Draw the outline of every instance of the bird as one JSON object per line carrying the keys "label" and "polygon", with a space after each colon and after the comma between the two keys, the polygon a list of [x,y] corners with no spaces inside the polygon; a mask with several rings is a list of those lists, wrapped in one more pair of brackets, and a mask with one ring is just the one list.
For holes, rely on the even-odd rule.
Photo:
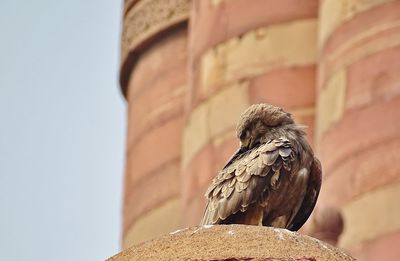
{"label": "bird", "polygon": [[316,158],[311,147],[306,138],[305,126],[295,123],[290,113],[286,112],[282,108],[265,103],[251,105],[241,116],[236,128],[237,137],[240,141],[240,147],[213,179],[205,194],[207,200],[206,207],[200,225],[237,224],[268,226],[278,228],[283,228],[293,231],[298,231],[307,220],[314,208],[320,191],[322,170],[320,161]]}

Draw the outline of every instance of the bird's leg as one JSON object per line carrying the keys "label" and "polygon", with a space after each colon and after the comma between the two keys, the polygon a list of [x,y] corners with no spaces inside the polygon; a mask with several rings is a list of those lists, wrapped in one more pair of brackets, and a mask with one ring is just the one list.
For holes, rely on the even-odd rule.
{"label": "bird's leg", "polygon": [[286,215],[281,215],[283,216],[280,216],[276,218],[271,222],[271,226],[273,227],[280,228],[284,228],[286,227],[288,222],[287,223],[288,219]]}

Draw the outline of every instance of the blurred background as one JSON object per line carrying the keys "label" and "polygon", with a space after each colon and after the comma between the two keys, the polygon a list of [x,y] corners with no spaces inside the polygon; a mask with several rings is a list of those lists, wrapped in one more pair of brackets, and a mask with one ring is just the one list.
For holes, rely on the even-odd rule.
{"label": "blurred background", "polygon": [[280,106],[291,112],[297,122],[308,125],[308,138],[323,166],[324,180],[316,210],[301,232],[324,240],[344,248],[360,260],[397,260],[399,255],[400,233],[400,163],[400,1],[389,0],[173,0],[126,0],[124,4],[120,81],[122,90],[128,103],[128,124],[122,243],[124,248],[182,227],[198,225],[205,205],[203,194],[212,178],[239,145],[235,135],[235,126],[241,113],[252,103],[267,102]]}
{"label": "blurred background", "polygon": [[0,219],[0,253],[9,260],[101,260],[135,244],[181,228],[198,224],[205,204],[203,194],[210,181],[237,147],[235,126],[240,115],[251,103],[269,102],[290,111],[297,122],[307,125],[308,138],[323,166],[323,184],[316,209],[301,232],[321,239],[345,249],[360,260],[398,260],[400,239],[400,120],[400,0],[126,0],[122,2],[93,1],[56,3],[42,0],[30,3],[4,1],[0,3],[1,52],[0,103],[0,154],[0,202],[3,210]]}
{"label": "blurred background", "polygon": [[118,70],[120,59],[120,39],[122,7],[122,1],[50,1],[46,0],[30,1],[1,0],[0,5],[0,213],[0,260],[103,260],[120,250],[121,206],[125,132],[125,104],[118,85]]}

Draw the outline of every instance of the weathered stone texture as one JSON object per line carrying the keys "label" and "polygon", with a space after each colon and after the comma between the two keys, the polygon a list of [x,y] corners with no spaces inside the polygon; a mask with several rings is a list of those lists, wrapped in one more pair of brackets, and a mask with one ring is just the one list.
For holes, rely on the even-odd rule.
{"label": "weathered stone texture", "polygon": [[276,24],[317,17],[318,7],[318,0],[303,0],[301,4],[295,0],[282,0],[278,1],[272,0],[252,0],[250,4],[248,0],[221,1],[220,5],[212,5],[212,1],[200,1],[196,0],[192,9],[191,18],[191,31],[195,40],[190,46],[190,50],[194,57],[194,59],[198,59],[210,46],[214,46],[227,40],[241,35],[252,30]]}
{"label": "weathered stone texture", "polygon": [[141,215],[141,217],[124,232],[124,238],[122,244],[123,250],[135,244],[148,240],[152,239],[158,236],[163,233],[167,233],[168,231],[172,231],[178,227],[180,227],[180,223],[181,203],[179,198],[169,198],[168,200],[163,202],[161,205],[157,205],[150,210],[145,213]]}
{"label": "weathered stone texture", "polygon": [[[130,7],[126,10],[122,44],[122,63],[121,76],[130,80],[126,83],[121,82],[124,93],[128,102],[128,129],[125,184],[123,231],[124,235],[123,242],[124,247],[148,239],[177,228],[180,222],[180,196],[181,192],[180,169],[182,134],[184,123],[184,101],[187,83],[187,29],[185,24],[175,25],[188,18],[189,1],[183,0],[169,1],[143,0],[129,3]],[[159,220],[163,215],[167,219],[163,221]],[[131,71],[126,71],[129,64]]]}
{"label": "weathered stone texture", "polygon": [[[340,245],[347,248],[352,245],[376,238],[392,232],[400,230],[400,219],[398,218],[400,214],[400,209],[398,204],[398,200],[400,197],[400,182],[398,182],[393,184],[382,186],[374,190],[370,190],[369,193],[364,194],[346,204],[343,209],[343,215],[345,220],[353,226],[346,226],[341,239]],[[366,216],[369,218],[362,218]]]}
{"label": "weathered stone texture", "polygon": [[128,83],[133,66],[137,59],[137,56],[141,54],[142,49],[146,48],[155,38],[162,35],[170,28],[187,20],[189,14],[190,0],[132,0],[125,4],[125,9],[123,23],[121,57],[122,62],[120,80],[123,92],[126,93]]}
{"label": "weathered stone texture", "polygon": [[285,107],[289,110],[294,110],[300,108],[312,108],[315,102],[316,84],[315,85],[316,70],[315,66],[312,65],[307,67],[299,67],[279,68],[251,79],[250,88],[250,99],[256,103],[268,102],[281,107]]}
{"label": "weathered stone texture", "polygon": [[316,239],[286,230],[273,228],[252,226],[234,225],[221,225],[219,226],[209,226],[197,227],[180,230],[156,239],[132,247],[113,257],[107,260],[121,261],[136,260],[288,260],[317,260],[346,261],[355,260],[344,252],[325,243]]}
{"label": "weathered stone texture", "polygon": [[[382,252],[380,258],[377,251],[382,251],[386,236],[399,229],[397,220],[400,207],[392,201],[400,190],[397,185],[400,179],[399,159],[400,135],[399,115],[400,107],[400,79],[398,75],[400,68],[399,58],[400,52],[400,1],[336,1],[326,0],[321,2],[319,42],[321,52],[318,76],[317,146],[324,168],[324,181],[318,205],[331,205],[340,209],[344,220],[344,230],[338,244],[353,251],[360,260],[394,260],[395,248],[388,253]],[[362,253],[361,249],[366,250],[369,246],[371,251]]]}
{"label": "weathered stone texture", "polygon": [[373,239],[362,242],[353,246],[349,249],[352,254],[359,260],[382,260],[395,261],[399,259],[400,253],[399,243],[400,241],[400,229],[391,233],[382,235]]}

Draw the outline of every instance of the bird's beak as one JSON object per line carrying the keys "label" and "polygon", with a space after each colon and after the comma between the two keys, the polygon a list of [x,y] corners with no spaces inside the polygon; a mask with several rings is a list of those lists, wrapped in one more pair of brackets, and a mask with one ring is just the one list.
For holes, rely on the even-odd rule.
{"label": "bird's beak", "polygon": [[224,167],[225,168],[229,166],[231,164],[240,156],[247,151],[247,147],[243,147],[241,143],[241,147],[233,154]]}
{"label": "bird's beak", "polygon": [[246,139],[248,140],[241,140],[240,143],[240,149],[247,150],[249,146],[250,142],[250,139]]}

